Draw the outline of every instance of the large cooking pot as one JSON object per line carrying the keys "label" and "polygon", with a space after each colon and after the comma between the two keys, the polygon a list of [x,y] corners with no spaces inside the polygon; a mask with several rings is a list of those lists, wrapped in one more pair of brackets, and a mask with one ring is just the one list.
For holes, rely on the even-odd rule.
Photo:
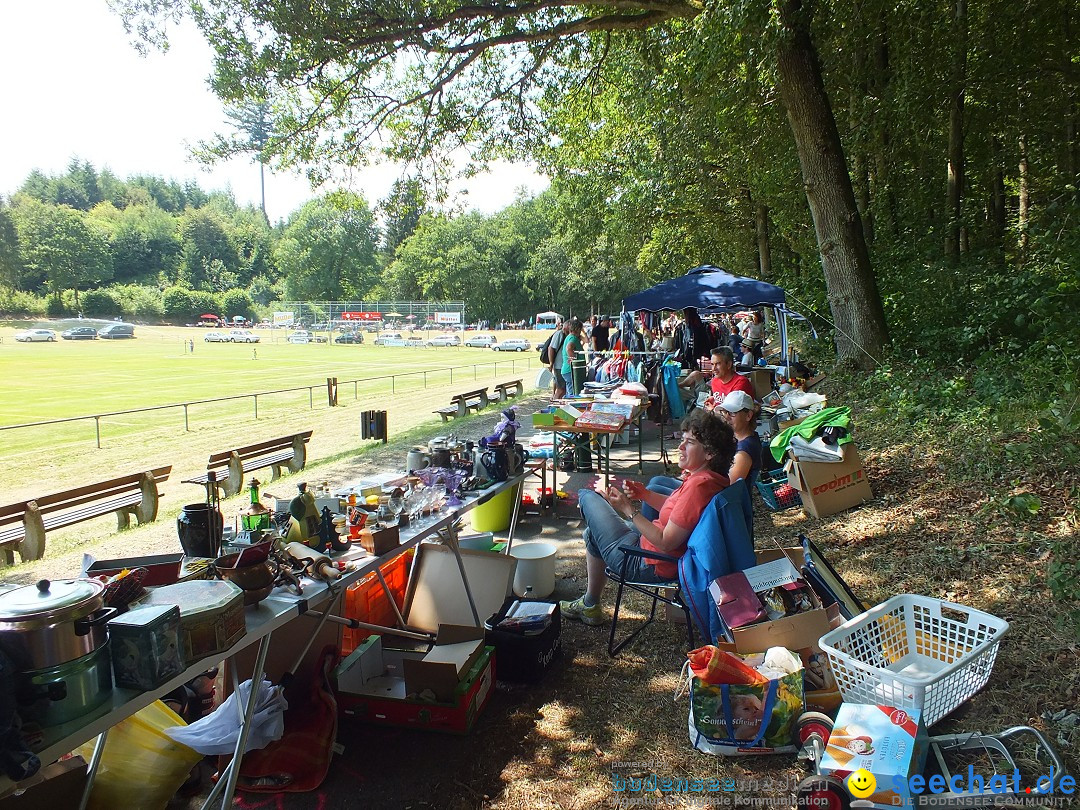
{"label": "large cooking pot", "polygon": [[93,711],[111,696],[113,683],[110,649],[107,641],[91,654],[50,668],[20,673],[15,676],[15,697],[21,719],[37,721],[41,726],[52,726],[70,721]]}
{"label": "large cooking pot", "polygon": [[106,622],[118,612],[113,608],[104,608],[104,583],[91,579],[71,579],[67,580],[42,580],[35,585],[24,586],[0,594],[0,646],[19,671],[45,670],[88,655],[104,645],[107,641]]}

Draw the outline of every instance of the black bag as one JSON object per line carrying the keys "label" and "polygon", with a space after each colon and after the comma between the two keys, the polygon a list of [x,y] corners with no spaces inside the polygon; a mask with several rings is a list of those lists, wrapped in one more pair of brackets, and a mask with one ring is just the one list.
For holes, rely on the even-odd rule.
{"label": "black bag", "polygon": [[[496,648],[496,676],[498,680],[510,682],[535,682],[540,680],[561,654],[561,615],[558,603],[552,603],[542,600],[516,599],[512,597],[486,622],[486,643]],[[543,628],[515,628],[498,625],[517,602],[528,603],[553,604],[554,608]]]}
{"label": "black bag", "polygon": [[552,340],[559,331],[560,330],[555,330],[539,347],[539,356],[541,361],[544,365],[548,365],[548,350]]}

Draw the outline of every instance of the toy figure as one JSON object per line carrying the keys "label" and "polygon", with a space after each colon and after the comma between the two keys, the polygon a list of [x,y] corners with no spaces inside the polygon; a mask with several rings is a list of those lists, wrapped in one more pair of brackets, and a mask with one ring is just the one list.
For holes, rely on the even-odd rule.
{"label": "toy figure", "polygon": [[313,547],[320,543],[320,516],[315,503],[314,495],[307,491],[307,484],[302,482],[298,486],[299,494],[290,501],[289,510],[290,518],[288,532],[286,538],[288,542],[300,542]]}
{"label": "toy figure", "polygon": [[501,412],[502,418],[492,434],[479,440],[480,445],[485,448],[492,445],[512,446],[516,440],[516,431],[521,425],[516,419],[516,412],[513,406]]}

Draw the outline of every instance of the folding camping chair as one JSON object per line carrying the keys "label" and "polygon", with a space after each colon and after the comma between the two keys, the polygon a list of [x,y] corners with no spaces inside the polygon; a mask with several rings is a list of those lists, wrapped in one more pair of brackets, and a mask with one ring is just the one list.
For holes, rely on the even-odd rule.
{"label": "folding camping chair", "polygon": [[[701,574],[709,580],[753,564],[753,519],[749,493],[745,481],[740,479],[713,497],[688,541],[687,550],[682,559],[628,545],[621,546],[623,557],[619,572],[607,567],[606,574],[617,586],[608,644],[609,655],[613,657],[654,620],[658,602],[683,610],[687,626],[688,650],[694,648],[694,625],[699,617],[693,616],[683,592],[682,576],[668,582],[641,582],[627,577],[628,562],[635,558],[655,558],[677,563],[682,570],[688,558],[694,560]],[[623,594],[626,589],[640,593],[651,599],[649,616],[643,624],[616,644],[616,633]]]}

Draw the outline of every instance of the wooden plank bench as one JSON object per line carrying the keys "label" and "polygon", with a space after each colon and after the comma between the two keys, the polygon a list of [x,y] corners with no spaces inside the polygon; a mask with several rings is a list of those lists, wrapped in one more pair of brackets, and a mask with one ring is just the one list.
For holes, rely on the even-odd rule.
{"label": "wooden plank bench", "polygon": [[286,465],[291,472],[299,472],[306,465],[306,446],[313,432],[309,430],[304,432],[268,440],[255,444],[213,454],[208,459],[207,472],[183,482],[207,485],[213,472],[216,485],[226,497],[238,494],[243,487],[245,472],[268,468],[272,471],[271,481],[281,476],[281,467]]}
{"label": "wooden plank bench", "polygon": [[512,398],[519,396],[523,393],[523,384],[522,379],[513,380],[494,385],[494,389],[498,402],[504,402]]}
{"label": "wooden plank bench", "polygon": [[140,524],[156,519],[158,508],[158,486],[168,478],[172,469],[170,465],[24,501],[0,507],[0,556],[5,564],[13,564],[16,549],[23,561],[40,559],[44,556],[46,532],[116,512],[119,530],[128,528],[132,514]]}
{"label": "wooden plank bench", "polygon": [[478,411],[487,407],[490,402],[487,387],[454,395],[449,406],[437,409],[434,412],[439,414],[443,422],[447,422],[451,418],[463,417],[468,414],[470,410]]}

